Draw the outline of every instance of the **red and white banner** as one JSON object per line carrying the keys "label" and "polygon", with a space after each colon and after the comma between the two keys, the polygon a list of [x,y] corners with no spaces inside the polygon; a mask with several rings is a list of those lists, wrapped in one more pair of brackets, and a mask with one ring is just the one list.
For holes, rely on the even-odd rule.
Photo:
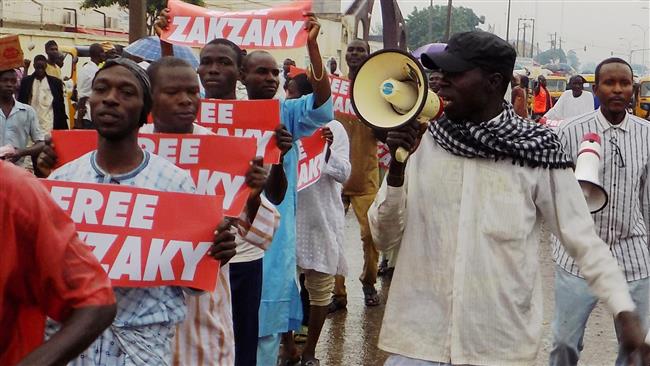
{"label": "red and white banner", "polygon": [[389,170],[390,164],[392,158],[388,146],[380,141],[378,141],[377,144],[377,154],[379,167],[385,170]]}
{"label": "red and white banner", "polygon": [[318,129],[313,135],[298,140],[297,144],[299,157],[298,170],[297,191],[304,189],[318,181],[321,176],[325,166],[325,160],[327,143],[322,133],[322,129]]}
{"label": "red and white banner", "polygon": [[229,136],[249,138],[253,137],[257,139],[257,149],[256,156],[264,156],[264,164],[277,164],[280,160],[280,151],[277,146],[274,130],[280,125],[280,106],[278,100],[250,100],[238,101],[234,100],[202,99],[197,119],[197,124],[210,129],[219,136]]}
{"label": "red and white banner", "polygon": [[[243,210],[251,190],[245,183],[245,175],[249,167],[250,160],[255,156],[256,146],[255,140],[248,138],[241,138],[207,135],[177,134],[139,134],[138,141],[142,148],[161,157],[166,159],[181,168],[189,171],[197,188],[197,194],[223,196],[223,209],[226,215],[232,217],[238,217]],[[97,133],[93,130],[52,130],[52,138],[57,156],[57,166],[67,163],[97,148]]]}
{"label": "red and white banner", "polygon": [[[342,115],[345,117],[354,117],[356,115],[352,106],[350,97],[352,84],[350,80],[330,74],[328,74],[330,83],[333,106],[333,108],[335,115]],[[294,77],[299,74],[306,73],[306,70],[292,66],[290,66],[289,76]]]}
{"label": "red and white banner", "polygon": [[276,49],[301,47],[305,45],[307,40],[307,33],[304,29],[304,13],[311,10],[311,1],[296,1],[283,5],[270,8],[251,10],[226,12],[207,9],[199,6],[188,4],[180,0],[168,0],[168,7],[171,20],[168,29],[163,32],[162,39],[171,43],[176,44],[201,47],[216,38],[225,38],[229,40],[243,48],[262,49]]}
{"label": "red and white banner", "polygon": [[214,230],[222,219],[221,197],[157,191],[128,186],[42,180],[57,204],[72,218],[82,240],[93,248],[93,252],[115,286],[129,287],[180,286],[214,291],[220,263],[206,254],[213,244]]}

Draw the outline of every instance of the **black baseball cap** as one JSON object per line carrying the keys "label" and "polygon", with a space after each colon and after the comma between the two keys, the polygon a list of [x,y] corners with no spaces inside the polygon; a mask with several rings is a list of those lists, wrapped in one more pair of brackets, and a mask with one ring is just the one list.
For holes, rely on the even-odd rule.
{"label": "black baseball cap", "polygon": [[444,51],[440,52],[432,52],[421,54],[421,61],[423,66],[429,69],[441,69],[442,71],[455,73],[462,72],[475,68],[479,68],[490,71],[499,71],[507,74],[511,74],[514,67],[516,56],[516,51],[509,43],[497,36],[491,33],[483,31],[472,31],[455,34],[450,38]]}

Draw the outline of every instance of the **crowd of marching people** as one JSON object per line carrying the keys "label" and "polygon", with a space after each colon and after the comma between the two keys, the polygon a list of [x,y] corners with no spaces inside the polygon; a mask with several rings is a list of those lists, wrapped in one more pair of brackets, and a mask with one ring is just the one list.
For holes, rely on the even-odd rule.
{"label": "crowd of marching people", "polygon": [[[282,65],[267,51],[246,51],[227,39],[216,38],[200,49],[198,69],[174,55],[172,46],[161,40],[162,57],[150,63],[122,56],[110,43],[90,45],[90,60],[79,71],[74,128],[97,130],[97,148],[61,166],[52,130],[68,130],[60,54],[55,41],[45,43],[45,53],[19,69],[0,70],[0,247],[0,365],[278,365],[320,365],[316,349],[327,314],[347,308],[346,276],[359,275],[366,307],[381,305],[375,285],[378,274],[391,273],[392,278],[378,346],[391,354],[385,365],[531,365],[540,349],[542,318],[541,280],[538,251],[543,224],[552,232],[555,267],[555,307],[550,365],[577,365],[582,350],[586,323],[598,300],[603,302],[614,316],[620,348],[616,365],[650,364],[650,346],[645,344],[650,298],[648,232],[650,221],[650,123],[627,113],[633,86],[631,65],[618,58],[605,59],[596,69],[594,92],[600,104],[597,109],[580,76],[572,78],[568,89],[554,106],[540,77],[531,116],[565,120],[555,131],[529,119],[527,77],[515,82],[511,96],[504,97],[511,81],[516,54],[513,46],[491,33],[476,31],[452,35],[444,51],[423,53],[421,61],[428,72],[429,88],[444,100],[445,115],[424,125],[414,121],[394,130],[377,132],[354,116],[334,114],[329,73],[353,81],[370,53],[368,42],[353,39],[344,50],[348,73],[342,77],[335,58],[325,62],[318,47],[319,20],[309,12],[304,23],[310,65],[305,72],[290,73],[296,63],[287,58]],[[265,164],[261,155],[250,160],[244,181],[250,192],[240,217],[224,217],[216,227],[208,254],[221,267],[212,291],[180,286],[128,287],[112,286],[106,272],[77,233],[74,221],[63,212],[37,177],[52,181],[108,184],[193,194],[198,189],[187,171],[140,146],[138,134],[214,135],[213,131],[196,123],[202,98],[229,100],[271,100],[280,96],[279,124],[272,134],[281,155],[277,164]],[[597,134],[602,147],[600,181],[610,198],[606,208],[592,215],[573,172],[585,134]],[[323,170],[318,182],[297,191],[299,151],[297,141],[318,132],[326,142]],[[345,251],[345,216],[350,207],[358,221],[363,249],[363,273],[349,273]],[[392,157],[400,147],[411,153],[407,161],[393,159],[381,173],[377,155],[378,142],[387,145]],[[165,29],[169,24],[164,11],[155,26]],[[305,343],[300,351],[293,342],[301,333]],[[227,162],[229,156],[210,156]]]}

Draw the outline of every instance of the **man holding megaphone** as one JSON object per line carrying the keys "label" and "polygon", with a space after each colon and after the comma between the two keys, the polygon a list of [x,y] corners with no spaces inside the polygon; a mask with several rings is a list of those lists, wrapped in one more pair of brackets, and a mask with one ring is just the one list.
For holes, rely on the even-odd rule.
{"label": "man holding megaphone", "polygon": [[[593,215],[596,231],[606,244],[625,276],[632,297],[646,331],[650,296],[650,253],[648,247],[648,231],[650,227],[650,181],[648,176],[650,123],[625,111],[633,95],[633,74],[630,65],[620,58],[610,58],[603,61],[596,67],[594,91],[601,102],[599,109],[576,117],[563,123],[556,131],[566,150],[576,163],[576,176],[583,186],[587,187],[585,198],[588,204],[599,210]],[[586,324],[598,300],[590,293],[581,267],[577,265],[561,244],[563,237],[553,237],[553,256],[556,264],[555,277],[555,316],[552,325],[554,340],[549,359],[549,365],[577,364],[580,356],[581,346]],[[628,350],[620,348],[616,365],[626,364],[628,360]],[[593,140],[600,140],[600,150],[585,140],[590,134]],[[607,205],[603,206],[603,195],[610,198]],[[594,160],[590,150],[600,155]],[[593,164],[589,164],[590,154]]]}
{"label": "man holding megaphone", "polygon": [[[624,277],[604,242],[596,234],[588,208],[559,139],[549,129],[516,115],[511,104],[503,100],[513,70],[516,53],[510,44],[488,32],[466,32],[452,36],[443,52],[422,55],[424,67],[442,69],[439,95],[445,102],[445,114],[423,130],[415,119],[404,126],[389,131],[387,141],[393,157],[387,176],[369,212],[371,233],[380,250],[401,245],[379,339],[379,347],[393,354],[385,365],[443,364],[494,365],[534,364],[540,346],[542,331],[542,292],[538,253],[542,219],[554,234],[562,237],[564,246],[576,261],[594,294],[606,304],[621,326],[621,343],[628,351],[642,348],[644,334]],[[396,158],[399,147],[411,154],[402,163]]]}

